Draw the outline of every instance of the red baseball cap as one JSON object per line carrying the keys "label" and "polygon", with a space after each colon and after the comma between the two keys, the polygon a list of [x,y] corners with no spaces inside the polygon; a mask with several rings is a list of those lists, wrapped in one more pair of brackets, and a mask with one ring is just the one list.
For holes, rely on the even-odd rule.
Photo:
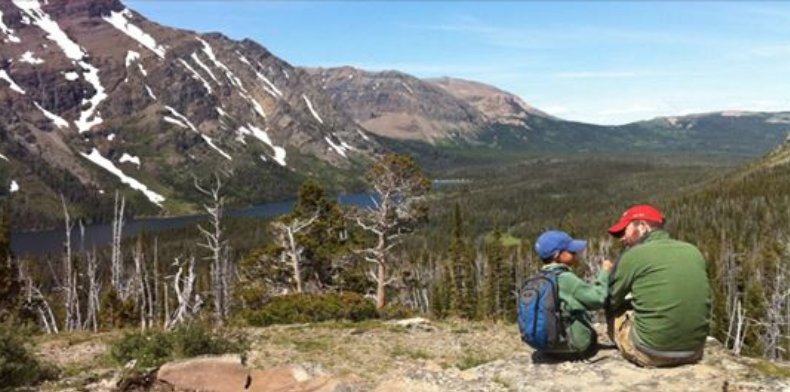
{"label": "red baseball cap", "polygon": [[608,229],[608,231],[611,235],[619,237],[626,228],[629,223],[634,220],[641,220],[650,221],[658,223],[664,223],[664,216],[661,211],[651,205],[641,204],[642,205],[637,205],[630,208],[623,213],[619,221]]}

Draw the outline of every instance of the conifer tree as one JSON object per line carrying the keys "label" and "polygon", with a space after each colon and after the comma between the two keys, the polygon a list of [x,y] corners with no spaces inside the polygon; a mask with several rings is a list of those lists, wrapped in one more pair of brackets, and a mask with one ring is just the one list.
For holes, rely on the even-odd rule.
{"label": "conifer tree", "polygon": [[452,276],[453,284],[451,298],[451,308],[455,314],[462,317],[469,318],[475,318],[477,308],[476,287],[476,281],[473,254],[463,234],[463,221],[460,204],[456,203],[454,209],[452,240],[449,249],[449,261],[452,268]]}

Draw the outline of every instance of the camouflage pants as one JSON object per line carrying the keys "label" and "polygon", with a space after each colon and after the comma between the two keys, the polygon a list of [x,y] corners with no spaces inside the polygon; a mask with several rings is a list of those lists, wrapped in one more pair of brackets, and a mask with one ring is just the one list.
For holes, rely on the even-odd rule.
{"label": "camouflage pants", "polygon": [[[609,337],[617,346],[624,358],[640,366],[649,368],[656,367],[668,367],[694,363],[698,362],[702,358],[704,347],[692,351],[684,352],[660,352],[656,350],[650,350],[639,343],[633,324],[634,317],[632,309],[613,316],[607,320]],[[641,349],[636,346],[643,346]]]}

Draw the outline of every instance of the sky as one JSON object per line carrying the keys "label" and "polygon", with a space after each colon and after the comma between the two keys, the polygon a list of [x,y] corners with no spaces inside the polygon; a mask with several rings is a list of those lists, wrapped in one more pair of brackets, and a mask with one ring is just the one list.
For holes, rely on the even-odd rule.
{"label": "sky", "polygon": [[601,124],[619,124],[658,117],[724,110],[790,111],[790,2],[690,1],[686,2],[458,1],[254,1],[123,0],[126,5],[160,24],[203,32],[219,31],[234,39],[252,38],[291,65],[330,67],[348,65],[372,71],[395,69],[422,78],[448,76],[484,82],[518,95],[530,105],[564,119]]}

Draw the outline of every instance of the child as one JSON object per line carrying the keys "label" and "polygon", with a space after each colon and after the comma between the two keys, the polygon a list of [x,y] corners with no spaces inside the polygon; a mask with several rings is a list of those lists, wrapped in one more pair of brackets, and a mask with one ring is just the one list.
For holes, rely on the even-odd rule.
{"label": "child", "polygon": [[586,283],[572,272],[571,268],[576,261],[576,255],[586,248],[587,242],[583,240],[575,240],[566,233],[561,231],[547,231],[540,235],[535,244],[535,249],[544,264],[541,270],[552,270],[558,273],[557,277],[562,320],[565,327],[565,343],[560,347],[550,349],[544,353],[552,356],[569,357],[586,357],[594,354],[597,347],[597,336],[591,325],[591,321],[588,311],[597,310],[602,308],[608,294],[608,286],[609,274],[613,265],[611,261],[607,260],[602,261],[600,270],[593,284]]}

